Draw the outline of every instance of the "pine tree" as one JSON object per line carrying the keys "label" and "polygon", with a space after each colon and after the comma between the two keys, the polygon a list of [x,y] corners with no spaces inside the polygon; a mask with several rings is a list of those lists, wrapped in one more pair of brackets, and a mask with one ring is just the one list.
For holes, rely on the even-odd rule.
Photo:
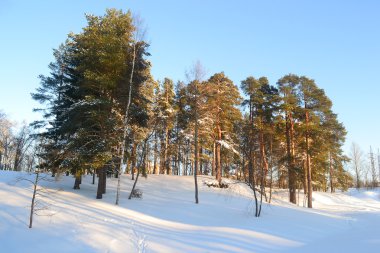
{"label": "pine tree", "polygon": [[222,161],[221,152],[222,146],[228,149],[234,146],[232,142],[231,144],[234,122],[241,119],[241,112],[237,107],[240,103],[241,98],[238,89],[228,77],[223,72],[212,75],[208,80],[207,83],[206,101],[207,107],[206,111],[210,112],[210,117],[212,117],[213,127],[213,137],[215,145],[215,164],[216,178],[221,186],[222,168]]}
{"label": "pine tree", "polygon": [[161,162],[160,169],[161,173],[172,174],[170,166],[170,156],[171,150],[170,143],[172,132],[174,125],[175,116],[174,105],[175,94],[173,81],[168,78],[165,78],[161,88],[160,97],[158,104],[160,112],[159,120],[162,131],[160,134],[161,136]]}
{"label": "pine tree", "polygon": [[[147,125],[149,100],[144,96],[142,87],[150,82],[150,64],[146,59],[148,45],[142,41],[134,43],[132,37],[135,28],[132,23],[131,12],[125,13],[110,8],[104,16],[86,15],[88,24],[80,34],[70,34],[64,48],[63,53],[57,54],[57,63],[53,63],[51,77],[42,77],[42,86],[33,97],[42,102],[49,102],[45,118],[55,116],[52,129],[43,134],[56,141],[51,142],[57,144],[61,160],[46,158],[52,162],[57,160],[57,166],[76,167],[81,170],[85,167],[90,167],[97,170],[100,176],[110,166],[118,152],[121,143],[127,142],[122,137],[125,121],[123,117],[126,113],[128,98],[131,104],[130,118],[132,123],[141,126]],[[60,64],[60,58],[65,59],[64,64]],[[134,85],[132,90],[130,85],[131,81]],[[40,126],[39,121],[35,125]],[[103,191],[98,189],[98,193]],[[102,197],[98,194],[98,198]]]}
{"label": "pine tree", "polygon": [[290,202],[296,204],[297,202],[296,198],[297,180],[296,153],[295,146],[296,146],[295,133],[295,111],[298,107],[299,103],[299,99],[297,96],[297,88],[299,84],[299,77],[295,75],[290,74],[283,77],[277,82],[282,101],[281,102],[281,110],[283,111],[285,122],[286,150],[286,156],[288,171],[288,178],[289,196]]}
{"label": "pine tree", "polygon": [[[250,180],[249,182],[255,192],[256,181],[260,182],[260,205],[257,205],[257,198],[256,201],[256,217],[260,216],[261,208],[262,198],[265,193],[266,179],[268,174],[270,155],[272,152],[274,119],[278,109],[278,92],[276,88],[270,85],[266,77],[262,77],[257,80],[253,77],[249,77],[243,81],[241,87],[243,91],[249,98],[244,101],[242,105],[248,105],[249,109],[248,136],[249,136],[249,154],[248,159]],[[255,162],[259,160],[259,170],[255,171]],[[258,147],[258,151],[257,153],[254,147]]]}

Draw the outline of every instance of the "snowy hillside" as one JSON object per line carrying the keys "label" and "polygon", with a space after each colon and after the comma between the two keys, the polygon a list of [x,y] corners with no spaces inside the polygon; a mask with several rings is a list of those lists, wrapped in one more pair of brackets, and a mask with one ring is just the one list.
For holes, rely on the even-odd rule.
{"label": "snowy hillside", "polygon": [[273,203],[264,205],[261,218],[255,218],[252,214],[253,203],[250,190],[243,184],[235,184],[229,189],[208,188],[203,182],[211,178],[200,176],[200,205],[194,204],[194,193],[193,178],[158,175],[149,175],[147,179],[141,178],[137,187],[143,191],[143,198],[128,200],[127,196],[133,182],[128,176],[123,176],[121,201],[119,206],[114,205],[116,179],[109,179],[107,183],[107,193],[102,200],[95,200],[96,185],[92,185],[90,176],[84,177],[80,190],[73,191],[73,177],[62,176],[58,182],[43,182],[49,190],[39,200],[50,205],[47,210],[40,211],[34,222],[32,230],[27,227],[32,186],[26,181],[15,182],[19,176],[33,178],[25,174],[0,171],[0,252],[66,252],[110,252],[271,252],[380,252],[380,191],[360,191],[352,190],[347,193],[313,193],[315,210],[292,205],[286,202],[284,192],[275,193]]}

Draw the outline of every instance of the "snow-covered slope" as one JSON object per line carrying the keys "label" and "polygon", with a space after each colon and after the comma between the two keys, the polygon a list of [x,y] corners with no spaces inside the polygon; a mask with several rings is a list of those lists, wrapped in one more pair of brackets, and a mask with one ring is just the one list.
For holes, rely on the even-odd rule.
{"label": "snow-covered slope", "polygon": [[[25,181],[16,182],[21,173],[0,171],[0,252],[79,252],[83,253],[92,252],[232,252],[355,252],[380,252],[380,191],[360,191],[353,190],[346,193],[314,193],[314,209],[308,209],[287,203],[285,192],[276,192],[272,204],[264,204],[261,218],[256,218],[252,215],[253,209],[252,193],[244,184],[233,184],[229,189],[220,189],[210,188],[203,184],[210,177],[199,177],[200,185],[200,204],[194,204],[194,186],[192,177],[182,177],[158,175],[149,175],[148,179],[139,178],[138,188],[143,191],[143,198],[128,200],[127,197],[133,182],[129,176],[123,176],[120,207],[114,205],[116,179],[109,179],[107,183],[107,192],[102,200],[95,200],[96,185],[92,185],[90,176],[84,177],[80,190],[72,190],[73,178],[62,176],[58,182],[42,182],[49,190],[40,197],[40,201],[50,204],[49,208],[36,215],[32,230],[27,228],[31,191],[31,185]],[[32,178],[32,175],[22,174],[22,176]]]}

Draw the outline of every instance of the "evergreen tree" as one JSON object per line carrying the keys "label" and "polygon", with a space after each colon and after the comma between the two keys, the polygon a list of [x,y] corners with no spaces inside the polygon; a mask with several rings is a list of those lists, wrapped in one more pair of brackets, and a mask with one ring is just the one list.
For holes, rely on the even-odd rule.
{"label": "evergreen tree", "polygon": [[[63,50],[57,51],[56,63],[51,64],[52,73],[50,77],[41,77],[41,86],[33,96],[37,100],[48,103],[45,118],[56,117],[52,122],[52,129],[42,134],[54,140],[52,144],[61,145],[57,148],[64,158],[60,160],[47,158],[50,162],[57,161],[58,166],[69,166],[81,170],[85,167],[97,169],[99,174],[103,174],[106,169],[112,162],[121,143],[125,142],[122,134],[125,122],[124,117],[129,97],[127,94],[131,93],[131,111],[130,116],[132,124],[143,126],[147,124],[149,101],[144,97],[142,87],[150,82],[150,63],[145,60],[148,45],[142,41],[134,43],[133,36],[134,28],[130,11],[125,13],[110,8],[104,16],[86,15],[88,24],[80,34],[70,34]],[[130,79],[135,84],[131,90]],[[40,122],[36,122],[35,126],[41,126]],[[102,196],[98,194],[98,199]]]}
{"label": "evergreen tree", "polygon": [[299,99],[297,95],[297,90],[299,83],[299,77],[295,75],[289,75],[285,76],[278,81],[278,86],[281,97],[281,109],[284,115],[285,123],[286,149],[286,156],[288,171],[288,180],[289,194],[290,202],[296,204],[297,174],[296,159],[296,152],[295,148],[296,144],[295,135],[295,112],[299,105]]}
{"label": "evergreen tree", "polygon": [[174,86],[173,81],[168,78],[165,78],[161,88],[160,97],[158,104],[160,112],[160,116],[159,120],[162,131],[160,134],[161,136],[161,162],[160,169],[161,173],[172,174],[171,170],[170,157],[171,150],[170,143],[172,132],[174,126],[175,114],[174,108],[175,98]]}
{"label": "evergreen tree", "polygon": [[[249,98],[244,101],[242,105],[248,105],[249,109],[248,132],[249,140],[248,138],[249,148],[248,162],[250,184],[254,191],[255,191],[256,180],[260,182],[260,204],[258,207],[256,198],[256,216],[260,216],[262,199],[263,195],[265,195],[265,189],[269,167],[270,156],[272,152],[274,120],[278,109],[278,92],[276,88],[270,85],[266,77],[262,77],[257,80],[253,77],[249,77],[243,81],[241,87],[243,91]],[[259,170],[254,169],[258,160]]]}
{"label": "evergreen tree", "polygon": [[227,149],[231,149],[235,143],[231,143],[234,124],[234,122],[241,119],[241,112],[237,107],[240,103],[241,98],[238,89],[228,77],[223,72],[212,75],[207,82],[207,87],[206,100],[207,110],[212,118],[213,126],[213,137],[215,144],[215,164],[216,178],[221,185],[222,169],[222,163],[221,150],[222,146]]}

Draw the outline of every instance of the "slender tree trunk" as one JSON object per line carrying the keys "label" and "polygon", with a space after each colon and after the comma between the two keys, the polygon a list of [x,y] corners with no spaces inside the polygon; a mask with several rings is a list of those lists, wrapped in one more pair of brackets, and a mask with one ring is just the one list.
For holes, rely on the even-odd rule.
{"label": "slender tree trunk", "polygon": [[176,175],[178,176],[180,175],[180,171],[181,155],[181,148],[178,142],[177,146],[178,148],[176,160]]}
{"label": "slender tree trunk", "polygon": [[308,130],[309,118],[309,114],[307,110],[306,113],[306,129],[307,127],[306,134],[306,153],[307,157],[306,161],[307,167],[307,173],[308,191],[308,208],[312,208],[312,190],[313,192],[312,185],[312,177],[310,152],[309,141],[309,134]]}
{"label": "slender tree trunk", "polygon": [[200,147],[199,150],[198,154],[199,160],[199,174],[202,175],[203,168],[203,164],[202,160],[201,156],[202,158],[202,147]]}
{"label": "slender tree trunk", "polygon": [[305,153],[304,155],[303,162],[303,178],[302,182],[304,190],[304,195],[307,196],[308,189],[307,184],[307,172],[308,174],[307,169],[306,161],[307,157]]}
{"label": "slender tree trunk", "polygon": [[182,175],[186,175],[187,165],[187,154],[185,148],[184,150],[185,154],[183,155],[182,160]]}
{"label": "slender tree trunk", "polygon": [[374,155],[372,151],[372,147],[370,145],[370,163],[371,167],[372,181],[372,187],[376,187],[377,183],[376,170],[375,166],[375,162]]}
{"label": "slender tree trunk", "polygon": [[142,174],[143,177],[147,177],[147,168],[146,168],[148,164],[148,158],[147,158],[149,155],[150,151],[150,147],[149,145],[145,145],[145,147],[143,151],[143,160],[144,158],[141,170]]}
{"label": "slender tree trunk", "polygon": [[250,101],[250,120],[249,139],[249,158],[248,162],[249,178],[249,184],[254,193],[255,207],[255,217],[258,217],[259,213],[258,206],[258,200],[256,192],[256,183],[254,166],[255,162],[254,148],[253,127],[254,129],[253,118],[253,109]]}
{"label": "slender tree trunk", "polygon": [[125,172],[126,174],[130,173],[132,164],[132,152],[130,152],[131,156],[126,161],[127,165],[126,163],[126,168]]}
{"label": "slender tree trunk", "polygon": [[250,183],[251,189],[252,189],[254,193],[255,207],[255,217],[258,217],[259,213],[258,206],[258,200],[256,192],[256,185],[254,173],[254,168],[253,163],[254,163],[253,159],[254,155],[251,148],[250,149],[250,154],[249,165]]}
{"label": "slender tree trunk", "polygon": [[259,206],[258,217],[260,216],[261,212],[262,203],[263,199],[263,195],[265,195],[265,167],[264,163],[265,165],[264,159],[265,161],[265,153],[263,140],[263,136],[262,132],[259,133],[260,139],[260,179],[260,202]]}
{"label": "slender tree trunk", "polygon": [[159,174],[165,174],[165,167],[166,169],[165,162],[166,162],[165,157],[165,138],[164,134],[160,134],[160,157],[159,170]]}
{"label": "slender tree trunk", "polygon": [[378,148],[378,154],[377,158],[378,162],[378,166],[379,174],[378,173],[379,177],[379,181],[378,181],[380,184],[380,151]]}
{"label": "slender tree trunk", "polygon": [[122,167],[124,163],[124,159],[127,134],[129,117],[129,110],[131,102],[132,91],[133,85],[133,77],[135,65],[136,57],[136,42],[133,43],[132,65],[129,82],[129,91],[127,105],[124,120],[124,128],[123,135],[121,152],[120,165],[118,172],[118,179],[117,188],[116,199],[115,204],[118,205],[119,203],[120,189],[120,185],[121,177]]}
{"label": "slender tree trunk", "polygon": [[164,164],[167,176],[171,174],[169,160],[168,154],[169,138],[169,131],[167,125],[165,128],[165,141],[164,158]]}
{"label": "slender tree trunk", "polygon": [[184,159],[185,159],[184,166],[184,175],[187,176],[188,174],[188,163],[189,157],[188,146],[186,150],[186,155]]}
{"label": "slender tree trunk", "polygon": [[101,177],[103,177],[102,186],[102,193],[105,194],[106,192],[107,175],[107,167],[104,167],[102,171],[103,176]]}
{"label": "slender tree trunk", "polygon": [[[199,128],[198,121],[198,109],[197,102],[198,104],[197,97],[195,103],[196,103],[195,114],[195,127],[194,146],[194,153],[195,157],[194,166],[194,173],[195,199],[195,203],[197,204],[199,203],[198,194],[198,184],[197,180],[198,162],[199,157],[198,148],[198,126]],[[196,87],[196,92],[198,92],[197,88]]]}
{"label": "slender tree trunk", "polygon": [[296,187],[297,189],[296,182],[296,173],[295,168],[294,153],[294,142],[293,144],[294,136],[294,130],[292,116],[290,112],[289,111],[286,115],[286,139],[287,153],[288,171],[289,193],[289,198],[290,202],[296,204]]}
{"label": "slender tree trunk", "polygon": [[[266,179],[269,167],[268,168],[268,163],[265,150],[265,146],[263,129],[261,129],[259,134],[260,140],[260,152],[261,160],[260,158],[261,168],[261,194],[265,194],[264,195],[267,202],[267,198],[265,190],[266,183]],[[259,216],[261,212],[261,209],[262,201],[261,200],[260,205]],[[263,128],[263,120],[262,118],[260,119],[262,128]]]}
{"label": "slender tree trunk", "polygon": [[269,188],[270,186],[269,193],[269,199],[268,203],[271,203],[272,195],[273,178],[273,137],[271,134],[270,141],[270,167],[269,165],[270,169],[270,183]]}
{"label": "slender tree trunk", "polygon": [[215,176],[216,159],[216,144],[214,140],[213,145],[213,150],[212,165],[212,170],[211,175],[214,176]]}
{"label": "slender tree trunk", "polygon": [[329,164],[330,180],[330,187],[331,193],[335,192],[334,184],[333,181],[334,181],[333,179],[334,175],[333,166],[333,161],[331,152],[329,152]]}
{"label": "slender tree trunk", "polygon": [[138,168],[136,179],[134,182],[132,189],[128,198],[130,200],[131,199],[137,183],[140,173],[140,171]]}
{"label": "slender tree trunk", "polygon": [[179,137],[179,131],[177,126],[177,133],[176,131],[177,137],[177,169],[176,167],[177,171],[177,174],[179,177],[180,173],[181,163],[182,159],[181,148],[181,143]]}
{"label": "slender tree trunk", "polygon": [[136,159],[137,159],[136,155],[136,151],[137,145],[135,141],[132,148],[131,163],[131,173],[132,177],[131,180],[134,180],[134,170],[136,166]]}
{"label": "slender tree trunk", "polygon": [[136,179],[133,185],[132,189],[128,198],[129,199],[131,199],[137,183],[140,173],[141,166],[145,167],[146,164],[145,163],[146,159],[147,143],[149,139],[149,135],[144,141],[144,143],[142,149],[142,153],[140,159],[140,161],[137,167],[137,174]]}
{"label": "slender tree trunk", "polygon": [[355,161],[355,167],[356,177],[357,185],[356,183],[356,188],[359,189],[361,187],[360,176],[359,177],[360,173],[359,175],[360,171],[359,166]]}
{"label": "slender tree trunk", "polygon": [[222,132],[220,127],[218,123],[217,130],[218,137],[218,141],[216,144],[216,167],[216,178],[219,184],[220,186],[221,184],[221,145],[219,141],[221,141],[222,137]]}
{"label": "slender tree trunk", "polygon": [[270,173],[270,177],[269,190],[269,198],[268,203],[271,203],[272,196],[273,182],[273,169],[271,165]]}
{"label": "slender tree trunk", "polygon": [[34,182],[33,193],[31,207],[30,211],[29,228],[32,228],[33,220],[34,210],[35,204],[35,200],[37,189],[39,178],[39,172],[34,173],[36,174],[35,180]]}
{"label": "slender tree trunk", "polygon": [[158,142],[157,131],[155,131],[154,140],[154,157],[153,174],[158,174],[157,162],[158,150]]}

